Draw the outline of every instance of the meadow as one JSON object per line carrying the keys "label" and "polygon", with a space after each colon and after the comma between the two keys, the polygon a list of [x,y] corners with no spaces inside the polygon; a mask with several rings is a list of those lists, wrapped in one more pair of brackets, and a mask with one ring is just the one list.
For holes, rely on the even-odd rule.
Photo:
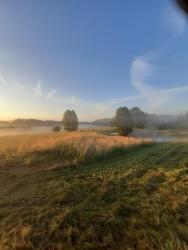
{"label": "meadow", "polygon": [[184,142],[172,142],[156,143],[135,138],[105,135],[98,132],[84,132],[78,132],[35,135],[25,135],[4,137],[0,138],[0,250],[14,249],[25,250],[29,249],[50,250],[68,250],[75,249],[84,250],[105,249],[122,250],[126,249],[171,250],[177,249],[181,250],[188,249],[188,144]]}
{"label": "meadow", "polygon": [[94,161],[99,158],[104,158],[111,155],[116,154],[129,148],[134,145],[138,145],[147,141],[147,140],[129,137],[113,136],[108,136],[104,135],[102,131],[95,132],[81,131],[79,132],[74,132],[50,133],[38,135],[32,134],[22,135],[8,136],[4,136],[0,137],[0,154],[1,164],[12,161],[14,163],[20,160],[20,164],[32,164],[36,161],[41,163],[42,160],[53,161],[57,162],[58,158],[60,161],[60,163],[65,163],[69,165],[76,165],[80,163],[90,161]]}

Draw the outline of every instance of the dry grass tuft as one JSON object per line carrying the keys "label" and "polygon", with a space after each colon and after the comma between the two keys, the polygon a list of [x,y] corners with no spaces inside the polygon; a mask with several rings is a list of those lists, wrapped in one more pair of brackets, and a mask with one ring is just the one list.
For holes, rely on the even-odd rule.
{"label": "dry grass tuft", "polygon": [[72,132],[68,133],[50,134],[32,135],[22,135],[8,136],[0,137],[0,157],[20,156],[37,151],[43,151],[52,149],[57,147],[61,145],[70,145],[74,147],[78,151],[84,154],[89,151],[92,151],[104,153],[110,150],[115,147],[127,147],[131,145],[135,145],[143,143],[143,140],[134,138],[117,136],[109,136],[98,134],[95,132]]}

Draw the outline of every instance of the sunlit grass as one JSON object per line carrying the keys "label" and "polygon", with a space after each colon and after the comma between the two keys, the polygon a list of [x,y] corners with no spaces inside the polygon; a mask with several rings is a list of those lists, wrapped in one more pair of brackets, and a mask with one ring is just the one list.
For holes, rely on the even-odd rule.
{"label": "sunlit grass", "polygon": [[[0,249],[4,250],[15,249],[37,249],[41,250],[50,249],[64,249],[68,250],[79,249],[104,249],[135,250],[139,249],[162,250],[187,249],[188,240],[188,219],[187,215],[188,207],[187,193],[188,189],[188,145],[183,143],[160,143],[134,146],[125,151],[119,151],[118,157],[110,157],[108,153],[103,161],[96,161],[89,164],[85,161],[77,167],[65,167],[61,164],[56,168],[51,168],[50,154],[55,155],[55,161],[63,158],[63,154],[72,158],[76,152],[71,147],[67,154],[68,147],[61,143],[57,145],[58,150],[54,150],[54,147],[37,152],[32,151],[31,155],[36,154],[38,161],[32,166],[28,167],[16,161],[7,161],[4,167],[0,168]],[[80,137],[79,133],[64,135],[72,141],[71,137]],[[87,142],[86,136],[91,134],[86,133],[78,141],[83,143]]]}
{"label": "sunlit grass", "polygon": [[8,159],[18,157],[24,157],[29,155],[33,157],[34,154],[36,160],[36,151],[38,154],[37,156],[42,155],[46,157],[50,156],[52,158],[63,159],[67,160],[82,161],[87,158],[94,158],[97,156],[102,156],[104,157],[112,151],[127,148],[134,145],[138,145],[144,142],[143,140],[135,138],[128,137],[114,136],[108,136],[96,133],[97,132],[71,132],[67,133],[62,133],[34,135],[24,135],[8,136],[0,137],[0,155],[1,159]]}

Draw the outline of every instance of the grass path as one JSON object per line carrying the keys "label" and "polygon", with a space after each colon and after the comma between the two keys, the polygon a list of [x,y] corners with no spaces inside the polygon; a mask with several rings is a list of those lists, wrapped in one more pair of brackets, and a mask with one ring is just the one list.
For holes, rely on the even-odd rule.
{"label": "grass path", "polygon": [[53,167],[56,163],[43,164],[43,162],[38,166],[25,167],[18,165],[8,166],[0,168],[0,249],[4,250],[8,249],[67,249],[142,249],[162,249],[166,250],[179,249],[188,249],[188,144],[159,143],[151,145],[144,145],[130,149],[123,155],[91,164],[87,164],[77,167],[64,167],[58,162],[58,167]]}

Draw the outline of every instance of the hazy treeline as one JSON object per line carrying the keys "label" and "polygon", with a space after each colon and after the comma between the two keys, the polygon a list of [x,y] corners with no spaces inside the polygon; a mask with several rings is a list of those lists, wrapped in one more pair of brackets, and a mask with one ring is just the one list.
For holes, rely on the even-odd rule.
{"label": "hazy treeline", "polygon": [[61,125],[61,121],[46,120],[32,119],[16,119],[12,121],[0,121],[0,126],[4,126],[19,127],[27,127],[44,126],[50,126]]}
{"label": "hazy treeline", "polygon": [[[136,107],[133,108],[129,110],[132,115],[133,125],[134,128],[142,128],[163,129],[179,129],[188,128],[188,112],[182,115],[168,115],[150,114],[146,113]],[[113,126],[113,118],[105,118],[103,119],[99,119],[94,121],[93,123],[97,125]]]}
{"label": "hazy treeline", "polygon": [[148,119],[148,123],[147,125],[148,127],[152,127],[157,128],[161,130],[166,129],[184,129],[188,128],[188,111],[186,114],[180,115],[146,115],[148,116],[147,121]]}
{"label": "hazy treeline", "polygon": [[[146,113],[135,106],[134,108],[130,109],[130,111],[132,115],[134,126],[136,128],[145,128],[166,129],[179,129],[188,128],[188,112],[182,115],[166,115],[150,114]],[[33,119],[16,119],[12,121],[0,121],[0,127],[22,127],[49,126],[60,126],[62,125],[62,121],[47,120]],[[80,122],[78,123],[106,126],[112,126],[113,124],[112,125],[113,118],[105,118],[101,119],[98,119],[92,122]]]}

